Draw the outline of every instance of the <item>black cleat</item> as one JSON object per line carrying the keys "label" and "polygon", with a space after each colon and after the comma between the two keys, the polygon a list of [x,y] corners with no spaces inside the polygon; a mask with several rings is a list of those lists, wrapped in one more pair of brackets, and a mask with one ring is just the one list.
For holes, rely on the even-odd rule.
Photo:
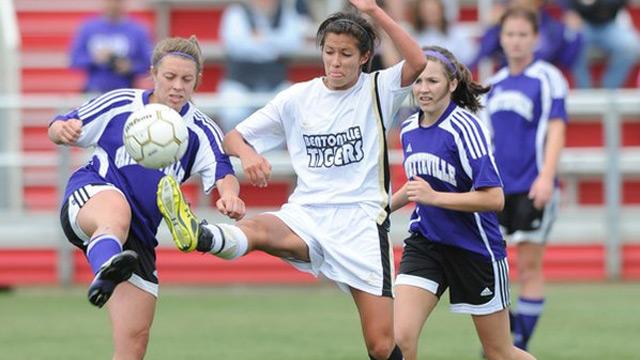
{"label": "black cleat", "polygon": [[88,296],[89,302],[100,308],[107,302],[118,284],[129,279],[131,276],[138,260],[138,254],[131,250],[125,250],[120,253],[112,257],[103,265],[95,276],[89,287]]}

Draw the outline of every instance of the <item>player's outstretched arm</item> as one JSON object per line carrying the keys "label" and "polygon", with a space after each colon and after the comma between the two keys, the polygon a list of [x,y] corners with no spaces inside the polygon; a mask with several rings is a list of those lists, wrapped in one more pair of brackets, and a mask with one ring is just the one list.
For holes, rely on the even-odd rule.
{"label": "player's outstretched arm", "polygon": [[266,158],[257,153],[253,147],[247,143],[239,132],[235,130],[232,130],[225,136],[223,144],[225,152],[229,155],[240,158],[245,176],[249,179],[252,185],[262,187],[266,187],[271,173],[271,165]]}
{"label": "player's outstretched arm", "polygon": [[239,220],[243,218],[246,212],[245,204],[242,199],[240,199],[239,194],[240,188],[239,183],[236,177],[232,175],[228,175],[217,181],[216,184],[220,197],[217,201],[216,204],[217,209],[223,214],[234,220]]}
{"label": "player's outstretched arm", "polygon": [[82,128],[82,121],[77,119],[71,119],[63,121],[61,120],[55,121],[49,126],[48,133],[49,139],[56,144],[61,145],[75,145],[81,134]]}
{"label": "player's outstretched arm", "polygon": [[366,13],[375,21],[376,21],[389,36],[392,42],[396,47],[400,54],[406,61],[403,66],[401,86],[407,86],[414,82],[418,75],[423,71],[426,64],[426,59],[418,43],[414,40],[412,36],[408,33],[385,12],[382,8],[377,5],[376,0],[349,0],[352,5],[356,7],[359,11]]}

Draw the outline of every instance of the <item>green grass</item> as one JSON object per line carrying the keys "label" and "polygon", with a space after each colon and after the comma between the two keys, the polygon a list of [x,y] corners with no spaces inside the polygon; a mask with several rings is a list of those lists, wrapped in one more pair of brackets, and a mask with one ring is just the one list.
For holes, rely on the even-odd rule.
{"label": "green grass", "polygon": [[[350,297],[331,286],[312,287],[252,288],[214,287],[189,288],[162,287],[147,357],[153,359],[366,359],[358,318]],[[549,284],[545,312],[531,345],[531,351],[540,359],[640,359],[640,283],[618,283],[614,284]],[[109,359],[111,351],[110,333],[106,311],[90,306],[84,297],[84,289],[24,288],[0,294],[0,359]],[[420,358],[436,359],[479,359],[480,346],[469,316],[448,313],[448,299],[444,298],[429,321],[422,336]]]}

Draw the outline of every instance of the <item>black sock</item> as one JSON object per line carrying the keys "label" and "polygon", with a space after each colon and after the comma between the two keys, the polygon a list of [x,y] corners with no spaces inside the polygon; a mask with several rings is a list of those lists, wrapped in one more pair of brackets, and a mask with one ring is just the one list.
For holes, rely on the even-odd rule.
{"label": "black sock", "polygon": [[[403,356],[401,351],[399,347],[396,345],[387,360],[403,360]],[[379,360],[377,359],[376,359],[370,355],[369,354],[369,358],[372,360]]]}
{"label": "black sock", "polygon": [[389,360],[403,360],[403,355],[399,347],[396,345],[393,350],[388,359]]}
{"label": "black sock", "polygon": [[199,237],[198,235],[196,250],[200,252],[210,252],[213,244],[213,235],[209,229],[205,226],[207,222],[203,220],[199,225]]}

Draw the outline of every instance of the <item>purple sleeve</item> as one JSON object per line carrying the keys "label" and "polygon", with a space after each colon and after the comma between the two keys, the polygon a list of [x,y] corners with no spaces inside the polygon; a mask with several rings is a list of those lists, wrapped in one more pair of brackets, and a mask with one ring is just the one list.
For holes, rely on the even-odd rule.
{"label": "purple sleeve", "polygon": [[79,117],[78,113],[78,109],[76,108],[64,114],[60,114],[56,115],[52,121],[50,121],[49,126],[54,122],[57,121],[66,121],[70,119],[78,119]]}
{"label": "purple sleeve", "polygon": [[493,155],[493,147],[491,143],[488,130],[473,116],[466,114],[454,121],[454,125],[457,129],[462,139],[461,143],[462,147],[457,151],[464,151],[471,170],[471,178],[474,188],[502,187],[502,182],[497,169]]}
{"label": "purple sleeve", "polygon": [[499,25],[494,25],[486,30],[480,40],[479,48],[478,52],[469,65],[470,70],[475,70],[479,64],[481,60],[501,53],[501,48],[499,40],[500,30]]}
{"label": "purple sleeve", "polygon": [[216,173],[215,177],[216,181],[223,178],[227,175],[235,175],[229,156],[225,154],[217,154],[217,162]]}
{"label": "purple sleeve", "polygon": [[584,42],[582,33],[574,31],[564,26],[563,27],[562,40],[560,49],[556,63],[560,66],[570,70],[575,64],[582,50]]}
{"label": "purple sleeve", "polygon": [[553,119],[558,118],[562,119],[565,123],[568,122],[568,116],[566,110],[565,103],[565,99],[563,98],[552,99],[551,109],[550,110],[549,119]]}

